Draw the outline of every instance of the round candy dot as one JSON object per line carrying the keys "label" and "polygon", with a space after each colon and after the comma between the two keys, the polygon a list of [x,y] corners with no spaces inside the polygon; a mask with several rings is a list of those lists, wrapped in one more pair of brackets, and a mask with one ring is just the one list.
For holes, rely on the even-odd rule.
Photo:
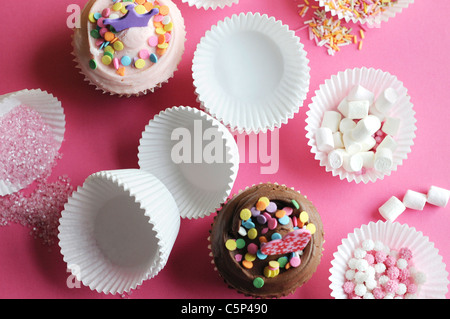
{"label": "round candy dot", "polygon": [[276,232],[271,235],[271,240],[277,240],[282,238],[282,235],[279,233]]}
{"label": "round candy dot", "polygon": [[266,259],[268,255],[267,255],[263,253],[262,253],[259,249],[256,254],[256,255],[258,258],[258,259],[262,260]]}
{"label": "round candy dot", "polygon": [[158,42],[158,36],[151,36],[148,40],[148,42],[149,46],[153,47],[157,46]]}
{"label": "round candy dot", "polygon": [[97,25],[101,28],[105,27],[105,24],[102,22],[106,19],[104,17],[100,17],[97,21]]}
{"label": "round candy dot", "polygon": [[277,260],[281,268],[284,268],[288,261],[288,258],[285,256],[283,256],[277,259]]}
{"label": "round candy dot", "polygon": [[151,54],[147,51],[149,50],[143,49],[141,50],[140,50],[138,54],[141,59],[148,59],[150,55]]}
{"label": "round candy dot", "polygon": [[246,236],[247,234],[247,233],[246,229],[242,226],[241,225],[238,231],[238,233],[242,236]]}
{"label": "round candy dot", "polygon": [[252,262],[256,259],[256,255],[254,254],[246,253],[244,257],[244,259],[248,261],[252,261]]}
{"label": "round candy dot", "polygon": [[111,9],[110,8],[106,8],[102,11],[102,15],[104,18],[108,18],[111,12]]}
{"label": "round candy dot", "polygon": [[299,256],[296,256],[292,257],[289,261],[290,265],[295,268],[299,266],[300,266],[301,262],[301,260]]}
{"label": "round candy dot", "polygon": [[236,245],[237,249],[241,249],[245,247],[245,243],[246,244],[244,239],[240,238],[236,240]]}
{"label": "round candy dot", "polygon": [[260,277],[256,277],[253,281],[253,284],[255,288],[259,288],[258,289],[263,287],[264,285],[264,279]]}
{"label": "round candy dot", "polygon": [[272,219],[268,220],[268,226],[269,230],[272,230],[276,228],[278,223],[276,219],[274,218],[270,218]]}
{"label": "round candy dot", "polygon": [[263,215],[258,215],[256,218],[256,219],[258,223],[263,225],[264,224],[267,222],[267,218]]}
{"label": "round candy dot", "polygon": [[283,210],[277,210],[275,214],[275,217],[280,218],[284,217],[286,214],[287,213]]}
{"label": "round candy dot", "polygon": [[153,53],[151,53],[150,56],[150,61],[154,63],[157,63],[158,61],[158,60],[157,56]]}
{"label": "round candy dot", "polygon": [[245,260],[242,261],[242,265],[247,269],[249,269],[253,268],[253,262],[248,260],[243,259]]}
{"label": "round candy dot", "polygon": [[164,25],[163,29],[168,32],[169,32],[173,30],[173,23],[171,22],[167,23],[169,24]]}
{"label": "round candy dot", "polygon": [[154,17],[154,22],[162,22],[162,21],[164,18],[164,16],[160,14],[159,14],[155,16]]}
{"label": "round candy dot", "polygon": [[97,20],[101,18],[102,17],[101,13],[97,12],[95,13],[94,14],[94,19]]}
{"label": "round candy dot", "polygon": [[255,239],[257,236],[257,230],[255,228],[251,228],[250,230],[249,228],[248,234],[248,238],[251,239]]}
{"label": "round candy dot", "polygon": [[163,25],[166,25],[170,23],[171,21],[171,17],[167,15],[168,16],[164,16],[164,17],[161,22],[162,22]]}
{"label": "round candy dot", "polygon": [[115,37],[114,33],[110,32],[106,32],[104,36],[104,39],[109,42],[113,40]]}
{"label": "round candy dot", "polygon": [[93,23],[96,23],[96,20],[94,16],[94,13],[90,13],[88,17],[89,21]]}
{"label": "round candy dot", "polygon": [[122,42],[121,41],[118,41],[114,42],[113,46],[115,50],[120,51],[122,51],[124,48],[124,46]]}
{"label": "round candy dot", "polygon": [[284,207],[283,209],[288,216],[292,214],[293,210],[291,207]]}
{"label": "round candy dot", "polygon": [[115,50],[109,45],[104,48],[104,52],[108,52],[112,54],[116,53],[115,52]]}
{"label": "round candy dot", "polygon": [[253,206],[250,210],[252,214],[253,217],[256,217],[260,215],[260,211],[259,211],[254,207]]}
{"label": "round candy dot", "polygon": [[302,223],[304,223],[308,222],[309,218],[309,216],[307,212],[306,211],[302,211],[300,214],[299,219]]}
{"label": "round candy dot", "polygon": [[100,38],[100,35],[99,30],[95,29],[94,29],[92,30],[91,30],[90,34],[92,37],[96,39]]}
{"label": "round candy dot", "polygon": [[285,225],[289,224],[290,220],[290,218],[286,215],[284,215],[284,216],[278,219],[278,221],[281,225]]}
{"label": "round candy dot", "polygon": [[104,55],[106,55],[112,58],[113,60],[114,56],[113,53],[112,53],[108,51],[104,52]]}
{"label": "round candy dot", "polygon": [[117,11],[121,10],[123,5],[121,4],[123,3],[117,2],[113,5],[112,9],[113,11]]}
{"label": "round candy dot", "polygon": [[280,265],[278,261],[273,260],[269,262],[269,267],[272,269],[279,269]]}
{"label": "round candy dot", "polygon": [[137,59],[135,63],[135,67],[138,69],[142,69],[145,65],[145,63],[146,65],[145,60],[141,59]]}
{"label": "round candy dot", "polygon": [[236,254],[234,257],[237,262],[240,262],[242,259],[242,255],[240,254]]}
{"label": "round candy dot", "polygon": [[96,61],[93,59],[92,58],[89,62],[89,67],[93,70],[95,70],[97,67],[98,66]]}
{"label": "round candy dot", "polygon": [[137,5],[135,8],[136,13],[140,14],[144,14],[148,12],[147,11],[146,8],[142,5]]}
{"label": "round candy dot", "polygon": [[277,207],[276,203],[272,202],[269,202],[269,203],[266,208],[266,211],[270,213],[273,213],[277,211]]}
{"label": "round candy dot", "polygon": [[164,34],[167,32],[161,27],[157,27],[159,28],[156,28],[155,32],[159,35]]}
{"label": "round candy dot", "polygon": [[170,10],[168,6],[164,5],[162,5],[159,9],[159,13],[164,16],[168,15]]}
{"label": "round candy dot", "polygon": [[250,219],[242,222],[242,227],[243,225],[246,229],[250,229],[255,228],[255,225]]}
{"label": "round candy dot", "polygon": [[231,251],[237,250],[236,249],[237,247],[236,240],[232,239],[228,239],[225,244],[226,248]]}
{"label": "round candy dot", "polygon": [[306,225],[306,229],[310,231],[311,235],[315,233],[316,232],[316,228],[314,224],[310,223]]}
{"label": "round candy dot", "polygon": [[241,220],[244,220],[245,221],[250,219],[252,215],[250,210],[246,208],[241,210],[240,215]]}
{"label": "round candy dot", "polygon": [[248,254],[249,253],[254,255],[256,254],[258,250],[258,246],[254,243],[250,243],[247,247]]}
{"label": "round candy dot", "polygon": [[130,57],[128,56],[123,56],[121,59],[121,64],[124,66],[128,66],[130,65],[132,61]]}
{"label": "round candy dot", "polygon": [[258,201],[256,205],[256,209],[260,211],[261,211],[265,210],[267,206],[268,206],[270,202],[268,198],[266,197],[261,197]]}
{"label": "round candy dot", "polygon": [[104,55],[102,58],[102,62],[104,65],[108,65],[111,64],[112,60],[112,58],[108,55]]}

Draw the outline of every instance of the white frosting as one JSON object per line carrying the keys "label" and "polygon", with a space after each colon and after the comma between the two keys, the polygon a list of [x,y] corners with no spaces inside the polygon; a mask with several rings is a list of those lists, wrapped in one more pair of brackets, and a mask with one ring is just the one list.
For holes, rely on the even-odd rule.
{"label": "white frosting", "polygon": [[[179,10],[171,0],[159,0],[159,4],[168,6],[170,10],[168,15],[173,23],[173,29],[166,53],[159,59],[157,63],[153,63],[147,58],[145,68],[140,69],[130,66],[126,67],[124,76],[117,74],[116,69],[111,65],[104,65],[101,61],[104,52],[96,47],[96,39],[89,34],[96,27],[88,18],[90,13],[102,12],[104,8],[112,6],[111,0],[90,0],[83,11],[81,19],[81,28],[75,30],[73,39],[74,53],[81,71],[89,80],[93,84],[103,90],[114,94],[125,95],[137,95],[155,87],[171,78],[176,70],[185,48],[184,48],[186,32],[184,26],[184,20]],[[140,49],[146,49],[151,53],[155,53],[155,49],[148,44],[148,39],[152,36],[156,36],[153,24],[153,18],[151,18],[147,27],[139,27],[127,29],[117,33],[116,35],[124,45],[124,50],[116,53],[114,57],[120,58],[125,55],[136,58]],[[97,63],[97,69],[93,70],[88,66],[91,59],[95,59]]]}

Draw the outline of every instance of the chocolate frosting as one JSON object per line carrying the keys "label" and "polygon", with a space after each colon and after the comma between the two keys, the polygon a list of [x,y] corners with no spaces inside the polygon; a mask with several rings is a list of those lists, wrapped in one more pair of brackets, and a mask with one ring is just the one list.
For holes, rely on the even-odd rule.
{"label": "chocolate frosting", "polygon": [[[311,202],[298,192],[282,185],[267,183],[253,186],[234,196],[225,203],[218,212],[212,225],[210,238],[213,260],[219,273],[228,285],[244,295],[262,298],[279,298],[294,292],[297,288],[310,279],[320,263],[323,248],[324,238],[323,224],[317,210]],[[280,268],[280,273],[276,276],[268,279],[264,275],[264,269],[270,260],[276,260],[283,255],[268,256],[263,261],[256,258],[253,262],[254,266],[250,269],[246,269],[235,258],[236,251],[231,251],[226,248],[225,243],[229,239],[245,238],[246,246],[252,242],[260,246],[258,236],[252,240],[247,237],[242,237],[238,232],[241,225],[240,211],[245,208],[252,209],[260,197],[267,197],[271,201],[276,203],[279,209],[287,206],[293,208],[292,216],[299,216],[300,212],[305,211],[309,214],[309,223],[315,224],[316,230],[312,235],[311,239],[303,251],[300,267]],[[270,242],[271,233],[278,232],[283,236],[293,229],[292,221],[285,225],[278,224],[276,229],[268,231],[265,235]],[[260,288],[256,288],[253,284],[253,280],[257,277],[264,278],[264,285]],[[263,226],[255,224],[259,235]],[[292,200],[296,201],[299,206],[298,210],[294,207]],[[246,247],[241,249],[243,256],[246,252]]]}

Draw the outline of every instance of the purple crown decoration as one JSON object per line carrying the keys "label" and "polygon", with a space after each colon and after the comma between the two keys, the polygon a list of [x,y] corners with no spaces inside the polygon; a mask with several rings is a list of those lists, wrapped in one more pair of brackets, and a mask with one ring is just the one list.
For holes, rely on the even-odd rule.
{"label": "purple crown decoration", "polygon": [[135,4],[126,5],[126,9],[129,11],[121,18],[115,19],[106,19],[102,22],[106,25],[109,25],[113,27],[115,31],[119,32],[129,28],[136,27],[146,27],[151,17],[156,16],[159,12],[159,8],[154,8],[147,13],[143,14],[139,14],[134,10]]}

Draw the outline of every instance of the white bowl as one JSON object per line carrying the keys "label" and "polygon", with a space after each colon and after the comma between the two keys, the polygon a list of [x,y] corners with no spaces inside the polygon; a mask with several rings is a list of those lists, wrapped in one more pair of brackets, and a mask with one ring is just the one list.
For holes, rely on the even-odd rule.
{"label": "white bowl", "polygon": [[[239,166],[239,152],[235,140],[226,127],[203,111],[190,107],[180,106],[164,110],[154,117],[145,128],[138,149],[139,167],[155,176],[164,183],[173,195],[178,205],[181,217],[190,219],[207,216],[214,212],[229,195],[233,187]],[[214,146],[216,142],[218,154],[217,158],[209,158],[208,145]],[[190,153],[188,158],[180,158],[180,148],[184,145],[189,147],[183,150]]]}
{"label": "white bowl", "polygon": [[74,276],[85,285],[96,291],[113,294],[127,292],[141,284],[145,280],[156,276],[166,264],[180,227],[180,218],[177,206],[172,196],[163,183],[149,173],[135,169],[128,170],[104,171],[93,174],[87,178],[84,184],[75,191],[66,204],[60,220],[58,239],[64,260]]}
{"label": "white bowl", "polygon": [[241,13],[219,22],[210,29],[200,41],[195,52],[192,66],[195,91],[199,102],[206,111],[234,131],[252,133],[265,132],[279,127],[284,124],[298,112],[306,97],[309,88],[310,78],[308,61],[303,45],[293,31],[281,22],[260,13]]}
{"label": "white bowl", "polygon": [[341,244],[333,255],[330,271],[331,275],[329,278],[330,282],[331,296],[337,299],[346,299],[347,297],[343,289],[343,285],[345,281],[345,271],[348,269],[347,264],[354,250],[359,247],[364,240],[369,239],[376,241],[380,241],[389,248],[398,250],[403,247],[407,247],[412,251],[414,267],[418,270],[426,274],[426,282],[421,285],[417,297],[421,299],[440,299],[444,298],[448,291],[448,273],[437,248],[435,248],[433,243],[421,232],[405,224],[379,221],[375,223],[373,222],[355,229],[354,232],[349,234],[347,238],[343,239]]}
{"label": "white bowl", "polygon": [[[415,112],[406,88],[402,85],[404,84],[394,76],[381,70],[376,70],[372,68],[357,68],[353,69],[348,69],[333,76],[325,81],[314,94],[316,94],[312,99],[307,112],[306,127],[308,142],[315,157],[326,170],[335,176],[339,176],[341,180],[354,181],[357,183],[364,182],[362,183],[374,182],[387,176],[398,169],[411,151],[411,147],[414,143],[416,127]],[[328,153],[318,150],[316,141],[315,132],[321,125],[324,112],[331,110],[336,110],[340,102],[346,97],[348,93],[355,85],[360,85],[373,92],[376,98],[387,88],[393,88],[397,91],[399,98],[390,111],[390,116],[401,118],[401,125],[397,133],[394,138],[398,145],[393,154],[393,164],[390,171],[381,172],[374,169],[368,169],[365,173],[355,172],[350,172],[341,167],[337,169],[332,168],[328,161]]]}

